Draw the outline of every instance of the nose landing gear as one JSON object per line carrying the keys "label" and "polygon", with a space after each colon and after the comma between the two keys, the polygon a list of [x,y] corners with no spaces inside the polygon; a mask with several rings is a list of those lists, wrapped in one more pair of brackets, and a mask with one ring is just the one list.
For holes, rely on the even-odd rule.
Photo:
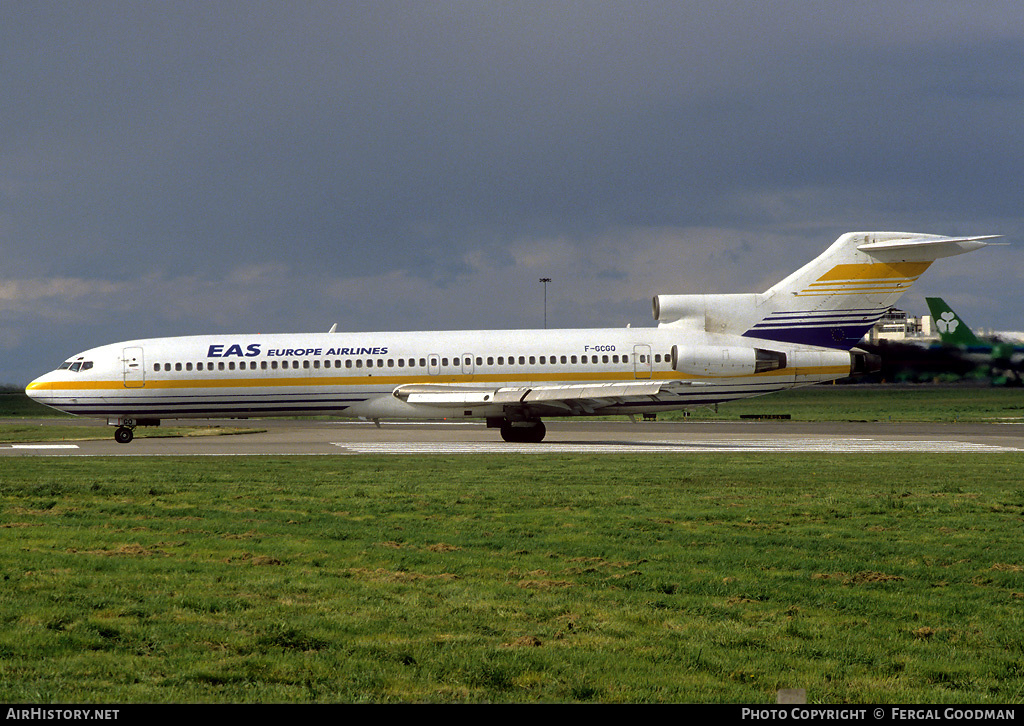
{"label": "nose landing gear", "polygon": [[156,419],[142,418],[138,419],[128,418],[121,418],[113,419],[108,419],[108,424],[117,426],[114,436],[115,441],[122,444],[128,444],[133,440],[135,428],[139,426],[160,426],[160,419]]}

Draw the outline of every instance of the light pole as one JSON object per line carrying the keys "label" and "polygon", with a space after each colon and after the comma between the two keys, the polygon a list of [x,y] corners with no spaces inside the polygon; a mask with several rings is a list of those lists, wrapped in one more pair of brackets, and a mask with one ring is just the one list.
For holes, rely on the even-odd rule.
{"label": "light pole", "polygon": [[539,281],[544,284],[544,328],[547,329],[547,297],[546,293],[547,287],[547,283],[551,281],[551,278],[546,277],[542,277]]}

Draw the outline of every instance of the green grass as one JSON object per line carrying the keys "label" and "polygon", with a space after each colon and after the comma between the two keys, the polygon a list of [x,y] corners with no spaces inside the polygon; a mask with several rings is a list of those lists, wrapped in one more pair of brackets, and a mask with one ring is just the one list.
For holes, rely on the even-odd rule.
{"label": "green grass", "polygon": [[1005,388],[962,386],[818,385],[722,404],[717,408],[698,408],[686,414],[682,412],[659,414],[658,420],[679,420],[685,418],[697,420],[736,420],[745,415],[788,415],[795,421],[882,421],[905,422],[989,422],[1013,420],[1024,421],[1024,388]]}
{"label": "green grass", "polygon": [[1024,697],[1024,571],[1019,537],[1024,508],[1021,457],[1011,454],[901,457],[736,454],[711,456],[267,457],[208,459],[5,459],[0,480],[0,702],[541,702],[773,702],[778,688],[806,688],[810,702],[1017,703]]}

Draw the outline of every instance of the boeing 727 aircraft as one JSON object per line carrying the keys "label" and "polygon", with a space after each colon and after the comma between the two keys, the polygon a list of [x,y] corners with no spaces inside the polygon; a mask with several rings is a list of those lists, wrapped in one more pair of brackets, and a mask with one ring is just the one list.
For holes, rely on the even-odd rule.
{"label": "boeing 727 aircraft", "polygon": [[991,237],[957,237],[891,232],[846,233],[818,257],[763,293],[660,295],[653,298],[654,328],[303,334],[193,336],[134,340],[102,346],[74,355],[55,370],[31,382],[25,390],[31,398],[65,412],[107,418],[119,443],[131,442],[135,426],[158,425],[161,419],[264,416],[331,415],[370,418],[477,418],[498,429],[505,441],[539,442],[545,437],[544,417],[648,413],[706,405],[842,378],[870,367],[869,356],[855,347],[859,340],[936,259],[982,248]]}

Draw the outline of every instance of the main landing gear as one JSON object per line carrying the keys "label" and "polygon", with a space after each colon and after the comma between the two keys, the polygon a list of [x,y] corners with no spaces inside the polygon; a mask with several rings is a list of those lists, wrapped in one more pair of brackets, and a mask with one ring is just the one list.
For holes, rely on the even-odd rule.
{"label": "main landing gear", "polygon": [[518,443],[539,443],[544,439],[546,432],[546,428],[542,421],[538,420],[516,421],[512,421],[504,420],[500,426],[500,432],[503,440],[507,442]]}

